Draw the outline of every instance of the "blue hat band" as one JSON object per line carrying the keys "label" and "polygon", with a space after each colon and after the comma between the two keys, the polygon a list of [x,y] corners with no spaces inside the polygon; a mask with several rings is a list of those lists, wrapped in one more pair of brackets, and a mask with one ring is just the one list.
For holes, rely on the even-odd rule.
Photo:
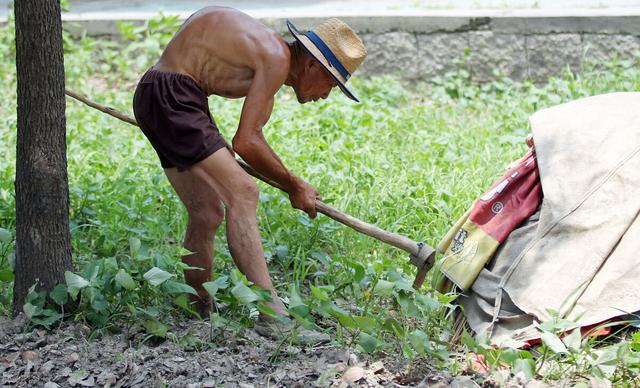
{"label": "blue hat band", "polygon": [[347,70],[320,37],[312,31],[305,32],[305,34],[314,44],[321,52],[325,57],[330,64],[332,66],[337,69],[340,74],[347,80],[349,79],[350,75],[349,71]]}

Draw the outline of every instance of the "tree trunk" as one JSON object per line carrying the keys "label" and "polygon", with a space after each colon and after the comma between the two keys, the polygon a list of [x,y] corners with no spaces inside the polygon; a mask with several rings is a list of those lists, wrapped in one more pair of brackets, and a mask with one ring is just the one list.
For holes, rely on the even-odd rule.
{"label": "tree trunk", "polygon": [[57,284],[64,281],[64,272],[72,267],[68,207],[69,209],[66,151],[64,73],[61,13],[59,0],[17,0],[15,4],[17,87],[17,146],[15,187],[16,191],[16,261],[13,306],[14,316],[21,312],[28,289],[38,281],[38,289],[50,290]]}

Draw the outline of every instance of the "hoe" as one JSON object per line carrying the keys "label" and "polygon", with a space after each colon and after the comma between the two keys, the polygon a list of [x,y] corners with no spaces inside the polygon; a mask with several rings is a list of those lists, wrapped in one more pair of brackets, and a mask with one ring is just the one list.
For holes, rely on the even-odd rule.
{"label": "hoe", "polygon": [[[319,200],[316,200],[316,207],[317,211],[363,234],[400,249],[410,254],[409,262],[417,267],[417,273],[413,285],[414,289],[419,289],[422,285],[428,271],[433,267],[435,259],[435,250],[431,247],[422,242],[416,242],[405,236],[390,232],[382,229],[374,225],[367,223],[330,206]],[[95,102],[82,95],[67,89],[65,93],[69,96],[89,106],[112,116],[133,125],[139,126],[135,119],[118,111],[113,108]],[[264,182],[283,191],[285,191],[279,184],[263,176],[241,160],[237,160],[240,165],[247,173]]]}

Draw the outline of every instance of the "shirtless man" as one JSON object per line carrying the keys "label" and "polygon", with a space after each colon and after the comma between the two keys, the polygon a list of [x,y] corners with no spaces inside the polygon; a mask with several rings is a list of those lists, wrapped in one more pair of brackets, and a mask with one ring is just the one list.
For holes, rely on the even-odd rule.
{"label": "shirtless man", "polygon": [[209,111],[207,96],[214,95],[229,98],[245,98],[238,127],[232,142],[232,149],[258,172],[283,186],[288,193],[293,207],[304,211],[312,218],[316,217],[315,200],[320,197],[318,190],[288,170],[264,138],[262,129],[270,117],[276,92],[284,85],[292,87],[300,103],[326,99],[334,86],[339,86],[346,95],[357,101],[344,84],[367,54],[362,42],[347,25],[336,19],[331,19],[303,35],[287,20],[288,27],[295,38],[294,42],[287,42],[279,35],[248,15],[230,8],[208,7],[197,12],[188,19],[167,46],[159,61],[142,78],[136,90],[133,103],[136,119],[157,153],[168,179],[187,209],[189,218],[183,247],[194,253],[181,257],[186,264],[203,270],[185,270],[185,279],[199,294],[192,299],[200,315],[207,316],[213,301],[201,284],[211,279],[214,234],[226,215],[226,229],[229,248],[235,263],[251,282],[271,292],[274,301],[268,305],[279,314],[287,315],[286,309],[276,293],[267,270],[256,217],[259,192],[256,183],[237,163],[228,144],[221,136]]}

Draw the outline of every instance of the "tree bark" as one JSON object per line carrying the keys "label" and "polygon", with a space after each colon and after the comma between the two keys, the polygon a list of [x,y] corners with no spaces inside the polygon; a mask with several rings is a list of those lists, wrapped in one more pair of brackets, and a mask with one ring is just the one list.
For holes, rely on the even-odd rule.
{"label": "tree bark", "polygon": [[15,187],[16,191],[16,261],[13,306],[14,316],[21,312],[28,289],[37,282],[39,289],[51,290],[56,284],[64,281],[64,271],[72,269],[69,217],[69,201],[66,152],[64,73],[61,13],[59,0],[17,0],[15,4],[17,87],[17,146]]}

